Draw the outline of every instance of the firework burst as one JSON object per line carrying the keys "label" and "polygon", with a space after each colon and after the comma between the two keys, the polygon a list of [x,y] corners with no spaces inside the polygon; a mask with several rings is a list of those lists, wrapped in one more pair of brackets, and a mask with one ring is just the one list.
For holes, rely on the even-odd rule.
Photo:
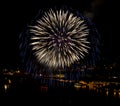
{"label": "firework burst", "polygon": [[97,54],[96,50],[98,50],[98,46],[99,40],[96,40],[98,34],[96,30],[89,20],[82,15],[78,15],[73,12],[70,11],[65,9],[60,9],[56,10],[50,9],[49,10],[44,12],[39,18],[35,19],[33,23],[27,27],[24,32],[20,35],[20,39],[22,43],[20,43],[20,48],[22,57],[24,62],[30,71],[34,68],[34,70],[41,69],[38,67],[43,67],[43,66],[54,69],[61,68],[69,67],[76,62],[79,61],[79,62],[86,61],[86,57],[91,57],[93,61],[95,57],[94,53],[95,54]]}
{"label": "firework burst", "polygon": [[41,63],[53,68],[57,68],[60,67],[64,68],[65,66],[69,66],[76,61],[80,60],[81,58],[83,59],[85,55],[85,53],[88,53],[89,43],[90,43],[87,39],[88,34],[89,36],[89,30],[87,26],[82,18],[74,15],[73,13],[69,13],[69,11],[60,10],[58,11],[53,11],[51,8],[49,11],[44,13],[43,17],[41,19],[37,20],[37,24],[34,26],[30,26],[31,41],[30,45],[31,45],[37,60]]}

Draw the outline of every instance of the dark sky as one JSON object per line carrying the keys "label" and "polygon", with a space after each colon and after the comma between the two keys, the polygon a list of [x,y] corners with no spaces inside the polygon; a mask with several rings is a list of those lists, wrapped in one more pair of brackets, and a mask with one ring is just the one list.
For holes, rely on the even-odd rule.
{"label": "dark sky", "polygon": [[19,49],[18,46],[19,45],[18,41],[18,37],[19,35],[25,27],[37,14],[40,9],[48,7],[52,7],[56,6],[67,5],[82,12],[83,13],[87,16],[91,18],[91,19],[94,23],[95,24],[97,29],[101,36],[101,40],[102,50],[101,52],[103,56],[109,59],[114,58],[114,57],[119,55],[120,54],[119,49],[120,42],[119,38],[120,34],[119,35],[120,30],[119,28],[120,24],[119,7],[120,9],[119,3],[114,0],[33,0],[26,2],[27,1],[18,0],[14,1],[4,0],[4,1],[0,3],[0,27],[1,25],[0,34],[0,65],[13,65],[13,66],[20,63]]}

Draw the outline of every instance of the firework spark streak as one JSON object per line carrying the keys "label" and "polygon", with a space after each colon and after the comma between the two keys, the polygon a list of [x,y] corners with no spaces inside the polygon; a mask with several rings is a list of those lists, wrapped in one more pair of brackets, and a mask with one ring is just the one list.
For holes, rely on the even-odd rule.
{"label": "firework spark streak", "polygon": [[87,53],[88,53],[89,43],[91,42],[88,42],[87,37],[89,34],[89,30],[83,19],[81,19],[81,17],[74,16],[74,14],[73,13],[69,13],[69,11],[60,10],[58,11],[54,11],[51,9],[47,12],[45,12],[45,13],[41,19],[37,20],[37,25],[33,26],[30,26],[30,32],[32,36],[31,37],[31,41],[30,45],[32,45],[32,49],[34,52],[34,54],[39,62],[45,64],[46,64],[50,67],[55,68],[61,67],[64,68],[65,66],[69,66],[76,61],[81,60],[79,59],[84,58],[86,52]]}
{"label": "firework spark streak", "polygon": [[43,11],[38,14],[37,18],[34,19],[31,24],[28,25],[25,30],[21,33],[19,37],[20,41],[20,52],[24,63],[30,73],[34,73],[38,72],[42,70],[55,70],[62,69],[67,70],[68,67],[73,67],[74,65],[79,63],[79,68],[83,65],[93,65],[97,61],[99,52],[99,35],[93,23],[88,19],[81,14],[77,14],[76,12],[71,11],[68,9],[50,9],[47,11]]}

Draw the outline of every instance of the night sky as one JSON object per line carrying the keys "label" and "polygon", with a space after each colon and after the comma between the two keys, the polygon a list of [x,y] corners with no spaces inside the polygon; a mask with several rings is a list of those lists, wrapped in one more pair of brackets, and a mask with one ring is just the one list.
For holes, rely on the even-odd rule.
{"label": "night sky", "polygon": [[120,39],[119,41],[120,32],[119,34],[120,30],[119,28],[120,24],[119,7],[120,9],[119,3],[116,2],[116,0],[49,0],[33,0],[26,2],[25,2],[21,0],[13,1],[14,2],[4,0],[4,1],[0,3],[0,27],[1,25],[0,34],[0,66],[13,66],[13,67],[21,63],[21,59],[19,55],[19,41],[18,37],[19,35],[26,26],[37,14],[40,9],[52,7],[57,6],[66,5],[71,7],[79,11],[91,19],[96,26],[101,37],[101,55],[109,60],[115,57],[119,56],[120,52],[119,51]]}

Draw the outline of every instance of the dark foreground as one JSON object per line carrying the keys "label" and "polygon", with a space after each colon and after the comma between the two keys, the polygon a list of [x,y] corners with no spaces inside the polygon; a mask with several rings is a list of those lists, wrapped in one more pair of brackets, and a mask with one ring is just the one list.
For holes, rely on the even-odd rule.
{"label": "dark foreground", "polygon": [[112,91],[114,90],[109,91],[109,96],[103,91],[98,92],[94,90],[91,90],[87,88],[76,88],[71,85],[72,86],[55,86],[53,87],[46,84],[40,83],[39,80],[31,79],[33,78],[24,76],[26,77],[15,76],[17,77],[13,79],[10,77],[4,77],[10,79],[11,79],[12,83],[9,86],[5,87],[4,84],[5,82],[7,86],[7,83],[1,78],[0,93],[1,105],[3,101],[4,104],[15,105],[34,105],[32,106],[39,105],[74,105],[96,105],[120,105],[120,100],[119,96],[120,96],[117,92],[116,94]]}

